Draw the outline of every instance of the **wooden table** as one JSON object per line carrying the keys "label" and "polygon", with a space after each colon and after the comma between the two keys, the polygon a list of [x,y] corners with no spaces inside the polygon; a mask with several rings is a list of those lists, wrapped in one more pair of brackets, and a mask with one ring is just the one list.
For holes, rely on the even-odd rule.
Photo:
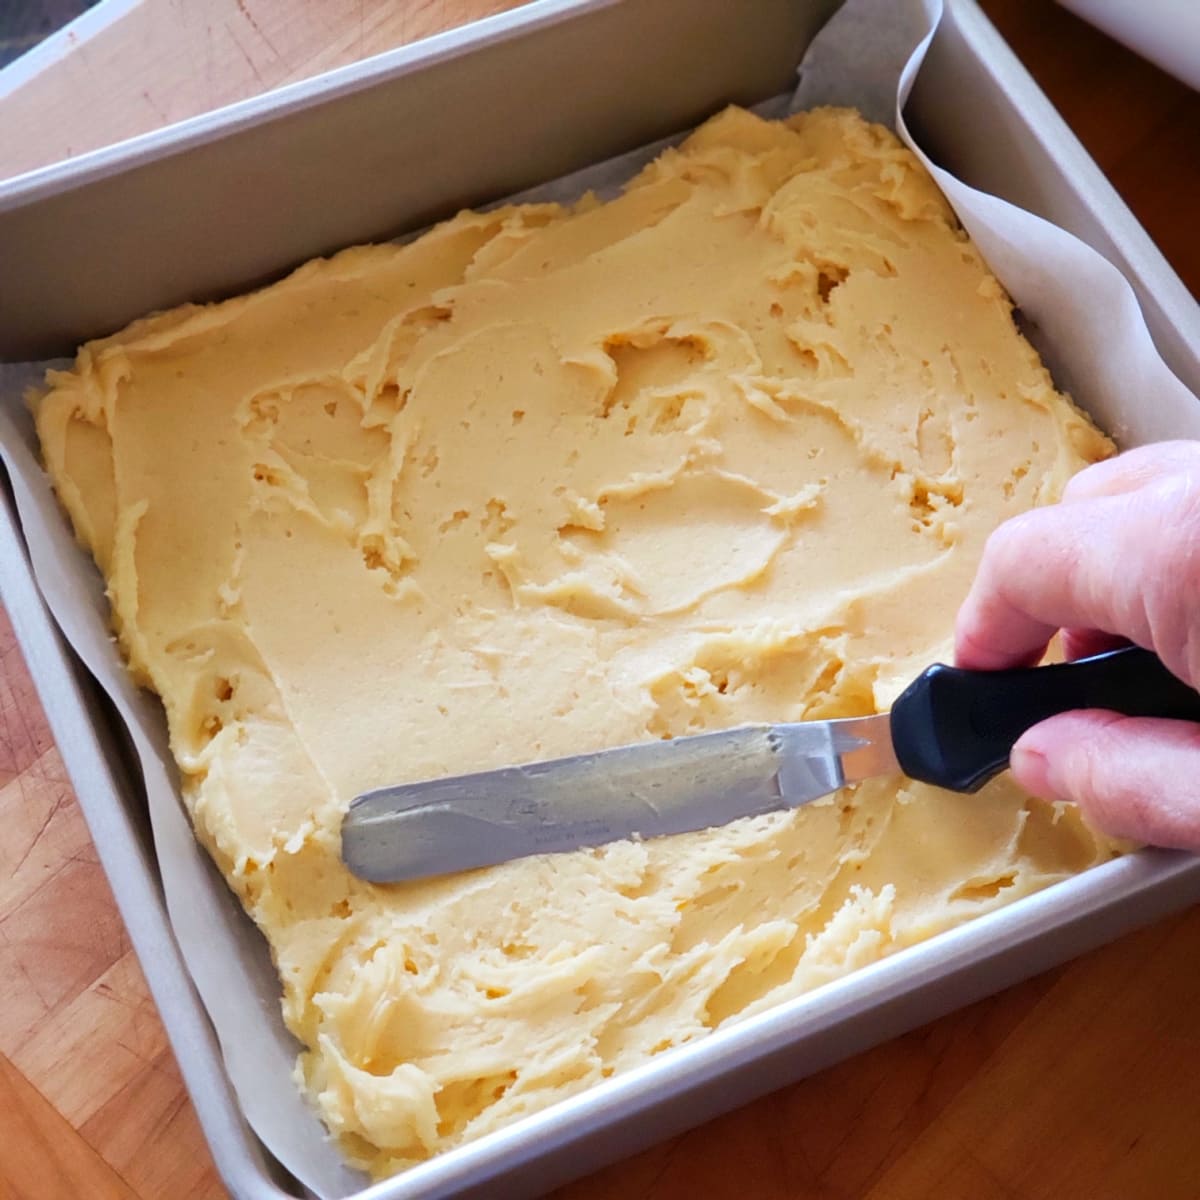
{"label": "wooden table", "polygon": [[[563,1190],[561,1200],[618,1196],[850,1200],[1053,1198],[1189,1200],[1200,1195],[1200,910],[1172,919],[903,1037]],[[180,1200],[224,1196],[10,629],[0,612],[0,1198]],[[505,7],[515,0],[112,0],[0,80],[0,177],[115,140]],[[1200,239],[1194,217],[1200,197],[1200,97],[1042,0],[985,0],[985,6],[1191,287],[1200,290]]]}

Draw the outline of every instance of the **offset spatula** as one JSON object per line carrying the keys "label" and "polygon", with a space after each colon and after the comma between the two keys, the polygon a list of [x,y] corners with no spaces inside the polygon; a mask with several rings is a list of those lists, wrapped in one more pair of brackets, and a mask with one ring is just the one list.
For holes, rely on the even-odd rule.
{"label": "offset spatula", "polygon": [[1065,664],[992,672],[973,672],[937,664],[927,670],[899,696],[890,713],[858,718],[743,727],[460,776],[379,789],[355,798],[341,827],[343,859],[354,874],[374,882],[401,882],[495,864],[530,855],[571,850],[632,837],[650,838],[722,825],[739,818],[800,806],[842,787],[876,775],[896,773],[960,792],[973,792],[1006,766],[1012,746],[1024,731],[1055,713],[1097,707],[1128,715],[1200,720],[1200,695],[1172,675],[1151,652],[1132,647]]}

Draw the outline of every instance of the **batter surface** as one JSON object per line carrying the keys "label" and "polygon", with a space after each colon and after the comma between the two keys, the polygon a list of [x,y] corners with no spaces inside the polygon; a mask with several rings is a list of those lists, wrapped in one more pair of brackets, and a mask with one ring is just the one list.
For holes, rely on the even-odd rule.
{"label": "batter surface", "polygon": [[409,244],[352,248],[251,296],[151,317],[86,347],[34,403],[46,464],[79,534],[107,577],[118,638],[136,679],[162,696],[195,830],[270,943],[282,982],[284,1018],[305,1046],[297,1073],[350,1160],[384,1175],[1110,857],[1114,850],[1067,809],[1029,800],[1002,777],[971,799],[890,778],[802,809],[696,834],[527,860],[427,883],[385,888],[358,882],[339,863],[339,821],[352,796],[375,786],[745,723],[864,714],[883,708],[916,672],[950,653],[952,623],[989,531],[1010,515],[1056,498],[1070,475],[1112,447],[1060,393],[1013,323],[1010,303],[917,161],[888,133],[847,110],[821,110],[776,124],[731,108],[641,173],[618,200],[464,213]]}

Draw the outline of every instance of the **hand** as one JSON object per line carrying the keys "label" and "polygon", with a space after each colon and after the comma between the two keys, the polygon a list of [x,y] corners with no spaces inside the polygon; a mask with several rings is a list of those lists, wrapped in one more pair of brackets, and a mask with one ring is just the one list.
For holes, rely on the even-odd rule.
{"label": "hand", "polygon": [[[1137,449],[1088,468],[1069,481],[1061,504],[1034,510],[1005,523],[989,538],[974,585],[959,614],[956,631],[956,662],[974,670],[1036,664],[1054,633],[1062,629],[1064,653],[1072,659],[1130,642],[1154,650],[1173,673],[1193,687],[1200,685],[1200,442],[1170,442]],[[1056,716],[1030,729],[1015,745],[1010,762],[1015,781],[1035,796],[1076,801],[1093,824],[1109,834],[1155,844],[1200,851],[1200,725],[1187,722],[1122,716],[1108,711],[1090,710]]]}

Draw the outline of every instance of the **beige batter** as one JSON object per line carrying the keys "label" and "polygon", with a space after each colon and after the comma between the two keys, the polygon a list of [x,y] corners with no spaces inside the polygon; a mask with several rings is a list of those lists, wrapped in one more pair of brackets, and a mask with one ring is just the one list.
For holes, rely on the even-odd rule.
{"label": "beige batter", "polygon": [[287,1023],[305,1045],[298,1073],[350,1160],[384,1175],[1110,857],[1114,850],[1068,810],[1029,800],[1003,778],[970,799],[887,778],[802,809],[665,840],[538,858],[428,883],[382,888],[355,881],[339,863],[339,820],[353,795],[375,786],[756,721],[784,721],[875,712],[924,666],[949,654],[952,623],[989,531],[1011,514],[1057,498],[1067,477],[1112,447],[1061,394],[1013,324],[1009,301],[921,168],[890,134],[849,111],[823,110],[776,125],[731,108],[645,170],[618,200],[466,212],[408,245],[353,248],[246,298],[154,316],[85,348],[34,403],[47,465],[81,538],[103,568],[129,669],[162,697],[195,828],[275,952]]}

